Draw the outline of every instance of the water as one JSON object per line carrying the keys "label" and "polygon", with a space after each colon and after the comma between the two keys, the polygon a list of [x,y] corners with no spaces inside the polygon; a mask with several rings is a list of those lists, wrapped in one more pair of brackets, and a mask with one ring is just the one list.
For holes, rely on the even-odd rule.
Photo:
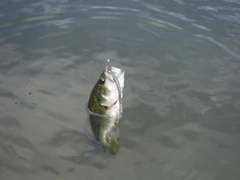
{"label": "water", "polygon": [[[133,1],[121,0],[100,1],[48,0],[43,1],[1,0],[0,5],[0,174],[1,180],[20,179],[27,180],[58,179],[114,179],[209,180],[240,180],[240,174],[240,30],[240,0],[203,1],[171,0],[156,1],[138,0]],[[85,107],[91,90],[104,68],[107,59],[111,59],[111,65],[124,69],[126,73],[123,103],[123,119],[121,123],[121,150],[116,156],[103,152],[100,144],[95,141],[91,132]]]}

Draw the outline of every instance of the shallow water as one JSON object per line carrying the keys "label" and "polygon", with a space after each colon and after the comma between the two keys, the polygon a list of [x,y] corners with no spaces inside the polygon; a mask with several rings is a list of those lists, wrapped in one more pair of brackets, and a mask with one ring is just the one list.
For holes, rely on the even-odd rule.
{"label": "shallow water", "polygon": [[[20,179],[28,180],[57,179],[113,179],[210,180],[240,180],[240,175],[240,30],[240,0],[199,1],[175,0],[152,1],[143,0],[99,1],[49,0],[41,1],[3,0],[0,3],[0,174],[1,180]],[[92,136],[85,107],[91,90],[104,68],[107,59],[111,59],[112,65],[122,68],[126,71],[123,105],[123,119],[121,123],[121,150],[116,156],[103,152],[101,146]]]}

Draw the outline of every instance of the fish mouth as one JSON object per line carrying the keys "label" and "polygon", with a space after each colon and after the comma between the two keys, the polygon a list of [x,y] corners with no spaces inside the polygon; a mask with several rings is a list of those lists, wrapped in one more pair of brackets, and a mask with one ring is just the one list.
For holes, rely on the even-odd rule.
{"label": "fish mouth", "polygon": [[[111,66],[109,67],[110,66],[106,66],[105,71],[105,73],[107,77],[110,81],[114,82],[114,80],[111,73],[113,73],[118,79],[122,78],[125,72],[124,70],[116,67]],[[110,74],[109,69],[110,67],[111,72]]]}

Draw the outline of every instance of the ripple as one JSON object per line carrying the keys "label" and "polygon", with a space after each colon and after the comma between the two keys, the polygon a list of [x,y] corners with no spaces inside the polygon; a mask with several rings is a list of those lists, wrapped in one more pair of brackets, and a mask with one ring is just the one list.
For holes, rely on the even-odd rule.
{"label": "ripple", "polygon": [[20,123],[17,121],[15,117],[9,115],[7,116],[1,117],[0,119],[0,123],[2,126],[9,127],[21,127]]}
{"label": "ripple", "polygon": [[47,15],[43,16],[38,16],[27,18],[26,18],[22,21],[27,22],[38,21],[42,20],[46,20],[55,18],[57,16],[51,15]]}
{"label": "ripple", "polygon": [[197,27],[201,29],[206,31],[210,31],[210,29],[202,25],[194,24],[192,24],[192,25]]}
{"label": "ripple", "polygon": [[162,136],[158,139],[162,145],[166,146],[167,148],[176,149],[180,149],[181,147],[181,145],[177,142],[175,138],[170,136],[165,135],[163,136]]}
{"label": "ripple", "polygon": [[213,14],[214,16],[220,19],[226,20],[237,24],[239,25],[240,23],[240,14],[235,14],[235,16],[233,15],[227,15],[217,14]]}
{"label": "ripple", "polygon": [[240,4],[240,1],[238,0],[223,0],[223,2],[234,3]]}
{"label": "ripple", "polygon": [[240,59],[240,54],[238,54],[232,51],[226,46],[217,41],[210,37],[198,34],[197,35],[193,35],[194,37],[198,37],[198,38],[206,40],[211,42],[217,45],[221,48],[227,52],[232,56],[236,58]]}
{"label": "ripple", "polygon": [[200,6],[202,7],[198,7],[198,9],[208,11],[213,11],[217,12],[218,11],[217,7],[205,6]]}
{"label": "ripple", "polygon": [[41,37],[38,38],[41,39],[42,39],[55,37],[60,36],[64,34],[68,34],[70,32],[66,31],[63,31],[65,32],[50,33],[45,35]]}
{"label": "ripple", "polygon": [[85,6],[88,7],[90,9],[104,9],[111,10],[115,10],[122,11],[120,10],[128,11],[137,12],[141,12],[141,10],[130,8],[121,7],[107,6]]}
{"label": "ripple", "polygon": [[162,28],[163,28],[163,27],[167,29],[166,27],[168,26],[172,28],[181,30],[184,29],[172,23],[168,22],[165,21],[158,18],[154,17],[150,15],[141,15],[143,16],[139,15],[143,18],[138,20],[138,21],[143,22],[147,24]]}
{"label": "ripple", "polygon": [[173,92],[177,92],[188,89],[190,87],[188,83],[181,83],[177,84],[171,85],[166,86],[166,89],[169,91]]}
{"label": "ripple", "polygon": [[217,107],[221,107],[227,104],[232,104],[233,100],[233,94],[232,90],[227,87],[221,87],[217,88],[213,88],[208,90],[210,95],[211,100],[215,103]]}
{"label": "ripple", "polygon": [[121,18],[112,16],[91,16],[90,19],[97,20],[121,20]]}
{"label": "ripple", "polygon": [[2,71],[4,72],[10,69],[12,69],[17,66],[21,64],[23,60],[23,54],[17,51],[16,50],[18,46],[14,44],[6,44],[0,47],[0,60],[1,58],[0,65],[0,72]]}
{"label": "ripple", "polygon": [[169,37],[174,35],[170,33],[159,28],[157,28],[153,26],[148,25],[140,23],[138,23],[138,26],[142,29],[147,31],[159,37],[160,37],[164,38]]}
{"label": "ripple", "polygon": [[44,22],[44,25],[51,25],[58,26],[60,28],[69,28],[71,24],[76,24],[75,19],[76,18],[71,17],[70,18],[66,18],[59,20],[49,20]]}
{"label": "ripple", "polygon": [[157,12],[158,12],[172,16],[180,19],[187,22],[195,22],[196,20],[189,18],[186,17],[182,14],[180,14],[178,13],[165,10],[162,10],[164,9],[153,5],[152,5],[144,3],[143,4],[144,6],[148,8]]}

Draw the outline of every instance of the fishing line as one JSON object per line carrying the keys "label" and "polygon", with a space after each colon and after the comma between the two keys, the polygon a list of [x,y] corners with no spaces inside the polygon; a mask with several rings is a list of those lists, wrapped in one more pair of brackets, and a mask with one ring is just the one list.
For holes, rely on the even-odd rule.
{"label": "fishing line", "polygon": [[110,28],[110,0],[108,2],[108,32],[107,45],[107,53],[109,49],[109,41],[110,31],[109,26]]}

